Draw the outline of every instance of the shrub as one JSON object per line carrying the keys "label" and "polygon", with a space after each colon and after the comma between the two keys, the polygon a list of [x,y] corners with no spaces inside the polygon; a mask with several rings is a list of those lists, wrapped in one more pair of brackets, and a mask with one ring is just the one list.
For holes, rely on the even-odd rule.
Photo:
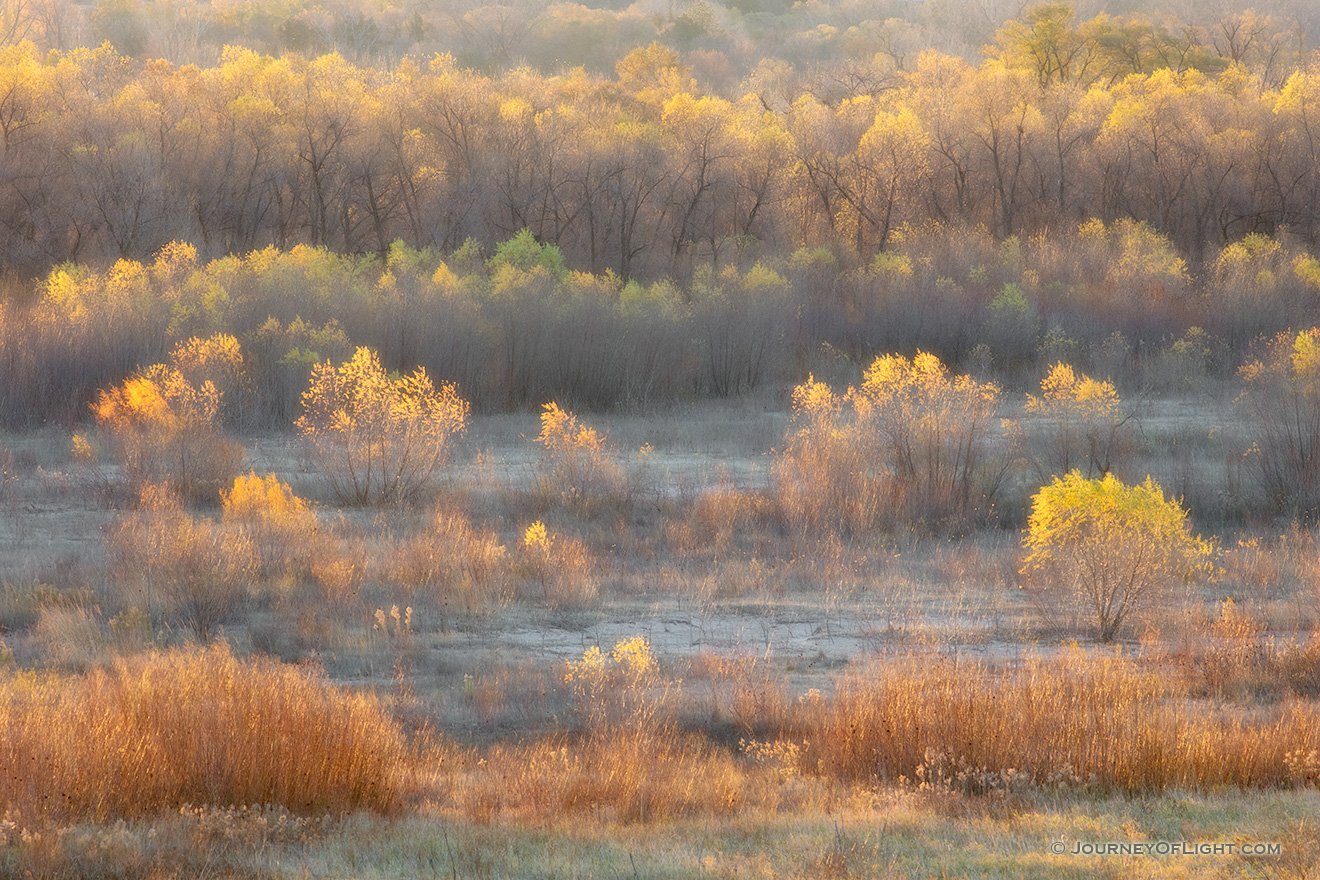
{"label": "shrub", "polygon": [[652,691],[658,684],[657,664],[649,643],[644,637],[638,636],[618,642],[608,654],[597,647],[587,648],[580,661],[566,661],[564,682],[572,687],[577,711],[591,733],[600,734],[612,728],[625,728],[635,732],[656,722],[657,705]]}
{"label": "shrub", "polygon": [[1274,339],[1263,356],[1243,366],[1241,372],[1245,385],[1237,401],[1245,412],[1251,446],[1246,460],[1272,510],[1313,520],[1320,515],[1320,328],[1313,327],[1294,336],[1282,333]]}
{"label": "shrub", "polygon": [[166,487],[148,485],[143,489],[138,510],[122,518],[106,536],[115,579],[129,607],[143,607],[150,615],[189,627],[199,639],[207,640],[238,611],[258,570],[258,553],[251,540],[244,535],[228,532],[209,520],[189,515]]}
{"label": "shrub", "polygon": [[457,512],[442,510],[436,514],[429,527],[407,536],[392,548],[385,566],[387,577],[400,585],[410,601],[424,602],[446,608],[456,605],[469,612],[489,606],[503,598],[505,576],[507,571],[506,550],[492,531],[475,528],[467,516]]}
{"label": "shrub", "polygon": [[1041,382],[1041,396],[1027,395],[1026,413],[1038,416],[1044,422],[1042,442],[1026,449],[1027,457],[1041,480],[1079,468],[1089,478],[1104,476],[1112,470],[1126,449],[1126,429],[1132,416],[1124,411],[1112,382],[1097,380],[1077,372],[1067,364],[1059,361]]}
{"label": "shrub", "polygon": [[436,389],[422,368],[405,377],[391,377],[385,373],[375,352],[360,347],[350,360],[336,368],[329,361],[313,367],[310,386],[303,396],[304,413],[296,425],[338,498],[345,503],[376,504],[410,501],[429,485],[436,472],[448,458],[452,438],[466,428],[470,408],[451,383]]}
{"label": "shrub", "polygon": [[579,513],[589,513],[599,506],[613,504],[626,507],[630,499],[629,481],[622,467],[606,453],[606,438],[594,429],[579,423],[575,415],[551,402],[544,405],[541,417],[541,431],[536,440],[543,448],[541,487],[541,495]]}
{"label": "shrub", "polygon": [[953,377],[935,355],[920,353],[913,359],[895,355],[879,357],[865,373],[863,385],[840,396],[811,379],[793,390],[793,416],[785,451],[777,467],[780,498],[788,520],[807,530],[832,529],[856,533],[904,521],[946,522],[966,518],[988,507],[1006,466],[989,460],[987,446],[999,396],[999,387],[964,376]]}
{"label": "shrub", "polygon": [[316,531],[316,518],[305,502],[294,494],[289,486],[272,474],[262,478],[251,472],[246,476],[236,477],[230,491],[222,493],[223,522],[226,527],[241,534],[251,541],[259,555],[262,576],[297,575],[307,567],[312,540]]}
{"label": "shrub", "polygon": [[219,428],[223,392],[211,378],[204,378],[207,359],[196,362],[188,357],[196,349],[207,349],[206,341],[194,339],[176,349],[171,364],[157,364],[138,371],[118,387],[101,393],[92,408],[100,428],[108,434],[123,476],[131,491],[136,493],[147,483],[165,483],[184,499],[214,502],[238,469],[243,453],[240,445],[224,437]]}
{"label": "shrub", "polygon": [[514,573],[538,589],[544,601],[552,605],[568,605],[584,603],[595,598],[599,587],[590,570],[590,559],[586,547],[577,539],[560,537],[551,533],[541,521],[536,521],[527,527],[513,567]]}
{"label": "shrub", "polygon": [[1174,584],[1207,572],[1212,551],[1210,544],[1191,533],[1185,512],[1177,502],[1165,499],[1163,491],[1148,478],[1142,485],[1127,486],[1112,475],[1090,480],[1075,471],[1042,488],[1035,496],[1023,547],[1029,552],[1022,572],[1029,578],[1027,586],[1045,614],[1053,614],[1077,603],[1093,616],[1099,640],[1112,642],[1122,625],[1172,590]]}

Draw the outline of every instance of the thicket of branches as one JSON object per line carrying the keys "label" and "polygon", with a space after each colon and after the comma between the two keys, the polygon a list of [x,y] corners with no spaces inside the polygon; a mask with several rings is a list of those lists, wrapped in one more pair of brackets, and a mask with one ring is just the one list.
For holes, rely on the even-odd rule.
{"label": "thicket of branches", "polygon": [[203,258],[301,244],[384,256],[393,240],[451,251],[470,238],[489,246],[524,229],[560,249],[569,266],[649,281],[668,276],[686,284],[701,265],[770,256],[801,244],[831,247],[854,266],[889,248],[903,225],[936,221],[989,229],[998,240],[1072,228],[1088,217],[1147,222],[1195,269],[1229,241],[1285,229],[1310,246],[1320,231],[1320,156],[1315,127],[1320,75],[1286,21],[1245,12],[1198,31],[1136,17],[1083,19],[1064,4],[1047,4],[999,27],[978,59],[916,45],[903,54],[833,52],[811,62],[839,85],[826,89],[791,64],[761,66],[719,89],[697,80],[702,55],[655,41],[622,54],[611,70],[477,72],[449,55],[411,55],[387,66],[357,64],[338,54],[267,55],[234,46],[194,67],[122,54],[109,44],[47,53],[28,41],[0,50],[0,250],[6,268],[29,277],[67,260],[147,259],[172,240],[194,241]]}
{"label": "thicket of branches", "polygon": [[887,252],[853,270],[824,248],[799,248],[786,256],[696,271],[690,284],[640,282],[567,269],[562,253],[525,232],[502,243],[486,261],[473,243],[449,253],[394,244],[385,258],[344,256],[323,248],[265,249],[205,262],[191,245],[171,244],[149,262],[121,260],[102,272],[76,263],[60,266],[0,310],[0,424],[10,428],[89,421],[99,393],[122,383],[142,367],[167,361],[190,338],[228,338],[240,354],[225,363],[223,405],[210,416],[223,429],[289,429],[299,416],[313,364],[344,361],[362,345],[378,352],[384,369],[407,374],[420,367],[438,383],[454,383],[479,412],[526,408],[554,400],[586,410],[787,388],[811,375],[843,385],[861,379],[861,369],[879,353],[928,351],[952,367],[1024,389],[1060,361],[1129,389],[1182,391],[1208,377],[1231,378],[1238,366],[1258,358],[1256,340],[1320,322],[1320,262],[1290,240],[1254,236],[1225,248],[1200,277],[1190,274],[1168,240],[1148,227],[1125,221],[1025,240],[996,241],[989,232],[934,224],[903,228]]}

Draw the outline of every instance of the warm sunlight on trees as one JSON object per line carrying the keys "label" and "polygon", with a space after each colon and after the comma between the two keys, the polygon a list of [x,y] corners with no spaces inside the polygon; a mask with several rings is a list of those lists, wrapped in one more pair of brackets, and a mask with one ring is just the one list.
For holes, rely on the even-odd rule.
{"label": "warm sunlight on trees", "polygon": [[1006,470],[1005,461],[996,461],[988,449],[1000,393],[994,383],[981,383],[968,376],[953,376],[934,354],[918,353],[912,360],[896,354],[879,357],[866,372],[862,386],[837,396],[827,385],[810,379],[793,390],[793,416],[777,471],[780,502],[791,522],[809,531],[827,529],[854,534],[905,521],[935,525],[988,514],[991,498]]}
{"label": "warm sunlight on trees", "polygon": [[224,437],[219,427],[223,393],[212,376],[224,383],[234,377],[238,350],[232,336],[204,340],[193,338],[179,345],[168,364],[157,364],[140,370],[113,389],[102,391],[92,408],[99,427],[110,437],[124,480],[133,492],[147,483],[164,482],[186,499],[214,501],[229,483],[242,461],[242,447]]}
{"label": "warm sunlight on trees", "polygon": [[1247,456],[1247,462],[1272,508],[1278,512],[1299,515],[1313,521],[1320,513],[1320,327],[1295,334],[1279,334],[1271,343],[1263,356],[1244,365],[1240,371],[1245,385],[1237,401],[1248,417],[1248,429],[1252,444]]}
{"label": "warm sunlight on trees", "polygon": [[1068,614],[1072,605],[1081,604],[1091,618],[1100,642],[1113,642],[1121,627],[1154,605],[1178,592],[1179,585],[1209,572],[1212,546],[1191,532],[1186,511],[1175,501],[1166,499],[1161,488],[1148,478],[1143,484],[1127,486],[1111,474],[1099,479],[1088,479],[1075,470],[1045,486],[1035,495],[1023,546],[1028,554],[1023,564],[1024,586],[1051,619]]}
{"label": "warm sunlight on trees", "polygon": [[303,396],[304,412],[296,424],[311,453],[338,498],[345,503],[374,504],[411,501],[424,491],[449,456],[451,439],[466,428],[470,408],[451,383],[435,387],[423,369],[406,376],[392,377],[384,371],[376,354],[367,348],[359,348],[351,359],[337,367],[328,361],[314,366],[310,386]]}
{"label": "warm sunlight on trees", "polygon": [[1113,383],[1108,380],[1097,380],[1078,372],[1070,365],[1058,362],[1041,382],[1041,396],[1027,394],[1026,412],[1045,421],[1044,436],[1039,449],[1028,450],[1029,459],[1041,480],[1083,469],[1087,478],[1104,477],[1117,465],[1124,451],[1124,429],[1132,415],[1124,411]]}

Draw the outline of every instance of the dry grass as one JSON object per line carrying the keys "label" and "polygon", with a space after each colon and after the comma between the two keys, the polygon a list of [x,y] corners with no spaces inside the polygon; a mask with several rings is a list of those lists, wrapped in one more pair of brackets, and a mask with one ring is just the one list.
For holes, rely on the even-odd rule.
{"label": "dry grass", "polygon": [[379,566],[382,579],[393,585],[406,601],[425,604],[431,607],[472,613],[495,607],[507,596],[509,575],[508,552],[493,530],[477,526],[462,511],[442,508],[433,515],[425,527],[397,537],[382,555]]}
{"label": "dry grass", "polygon": [[25,821],[111,818],[154,814],[190,804],[239,807],[252,804],[278,805],[309,815],[360,808],[389,811],[398,808],[405,754],[402,736],[372,696],[345,693],[314,673],[265,660],[241,661],[222,643],[208,648],[153,654],[116,662],[111,668],[69,678],[37,674],[7,674],[0,681],[0,764],[10,769],[0,779],[0,812]]}
{"label": "dry grass", "polygon": [[1308,752],[1320,744],[1320,710],[1312,703],[1289,701],[1256,715],[1188,700],[1184,693],[1170,692],[1156,675],[1119,656],[1088,657],[1076,651],[1052,659],[1034,658],[1002,671],[978,662],[943,657],[934,662],[915,659],[851,675],[811,716],[819,725],[809,733],[805,764],[823,773],[853,780],[911,781],[933,761],[960,769],[972,791],[1020,777],[1035,785],[1081,785],[1102,790],[1155,793],[1177,788],[1285,786],[1294,783],[1287,756]]}
{"label": "dry grass", "polygon": [[139,608],[170,623],[182,623],[203,640],[211,638],[219,627],[233,618],[248,595],[260,564],[256,547],[246,534],[227,530],[205,518],[189,515],[169,489],[149,484],[143,487],[138,510],[121,518],[106,535],[114,582],[123,606]]}
{"label": "dry grass", "polygon": [[[226,875],[533,874],[534,857],[499,849],[527,833],[585,837],[612,851],[598,863],[560,861],[563,874],[633,873],[627,841],[671,836],[688,847],[668,866],[636,854],[638,876],[807,876],[921,874],[934,849],[832,821],[857,808],[872,831],[894,821],[893,803],[922,813],[919,833],[933,839],[956,825],[969,845],[1013,823],[1014,842],[986,872],[949,862],[945,875],[1009,876],[1054,833],[1038,829],[1041,811],[1070,812],[1060,823],[1079,838],[1109,791],[1142,796],[1123,803],[1165,804],[1194,789],[1253,802],[1297,796],[1320,780],[1315,641],[1309,632],[1316,555],[1313,535],[1294,529],[1283,539],[1226,539],[1225,575],[1169,613],[1167,637],[1148,629],[1140,652],[1029,656],[1038,637],[1018,587],[1018,535],[996,529],[936,540],[927,529],[794,528],[777,487],[751,477],[748,451],[731,478],[702,456],[662,449],[648,468],[680,474],[621,513],[607,484],[555,471],[526,434],[483,454],[475,473],[455,470],[442,507],[309,512],[283,480],[302,486],[293,459],[256,461],[282,478],[253,474],[234,484],[221,515],[206,517],[159,499],[118,515],[107,542],[116,567],[107,581],[93,560],[60,581],[41,558],[24,559],[24,576],[0,588],[0,665],[92,670],[76,677],[0,671],[0,765],[36,768],[0,782],[0,807],[32,828],[0,825],[4,872],[54,877]],[[296,662],[315,659],[378,696],[347,694],[304,669],[267,660],[242,663],[225,646],[146,654],[185,636],[160,625],[189,619],[155,586],[247,558],[237,600],[220,616],[226,640]],[[405,813],[383,825],[361,818],[324,826],[287,816],[359,808]],[[748,857],[711,856],[724,843],[745,847]]]}

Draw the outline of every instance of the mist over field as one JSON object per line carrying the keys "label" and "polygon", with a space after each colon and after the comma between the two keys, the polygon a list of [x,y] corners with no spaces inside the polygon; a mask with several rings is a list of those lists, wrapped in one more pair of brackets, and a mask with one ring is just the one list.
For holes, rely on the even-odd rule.
{"label": "mist over field", "polygon": [[1320,33],[1315,4],[744,0],[587,3],[0,1],[0,878],[564,877],[1314,877],[1320,866]]}

